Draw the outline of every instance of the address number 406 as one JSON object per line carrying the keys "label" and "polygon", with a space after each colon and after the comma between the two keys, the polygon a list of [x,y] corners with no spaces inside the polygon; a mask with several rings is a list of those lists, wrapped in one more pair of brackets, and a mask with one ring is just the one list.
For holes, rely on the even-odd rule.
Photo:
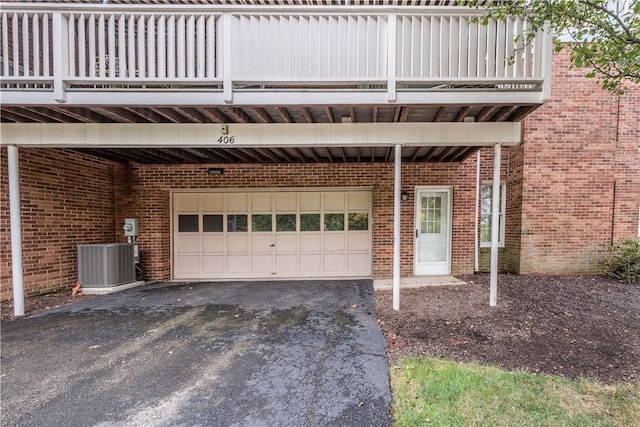
{"label": "address number 406", "polygon": [[233,136],[220,136],[217,141],[220,144],[234,144],[235,142],[235,137]]}

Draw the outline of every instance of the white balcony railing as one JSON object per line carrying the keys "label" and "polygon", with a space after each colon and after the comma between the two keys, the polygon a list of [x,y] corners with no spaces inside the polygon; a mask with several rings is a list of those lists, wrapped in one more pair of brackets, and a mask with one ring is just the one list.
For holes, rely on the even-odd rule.
{"label": "white balcony railing", "polygon": [[5,102],[11,92],[49,92],[51,96],[37,99],[62,102],[75,91],[150,92],[198,91],[218,94],[225,103],[234,103],[234,93],[245,91],[337,90],[376,91],[386,94],[386,101],[393,102],[399,91],[475,89],[503,91],[534,91],[544,94],[548,87],[551,46],[549,36],[540,32],[527,48],[513,39],[527,30],[528,23],[518,18],[509,18],[484,25],[472,22],[475,11],[463,8],[286,7],[171,7],[165,6],[55,5],[3,3],[1,12],[1,87]]}

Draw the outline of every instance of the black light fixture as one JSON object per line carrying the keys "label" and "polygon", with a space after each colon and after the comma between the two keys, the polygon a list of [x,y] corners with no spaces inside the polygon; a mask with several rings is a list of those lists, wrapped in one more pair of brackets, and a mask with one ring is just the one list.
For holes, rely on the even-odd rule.
{"label": "black light fixture", "polygon": [[210,175],[222,175],[224,171],[224,169],[222,168],[208,168],[207,170],[207,174]]}
{"label": "black light fixture", "polygon": [[408,192],[406,190],[402,190],[401,193],[401,200],[404,201],[408,200]]}

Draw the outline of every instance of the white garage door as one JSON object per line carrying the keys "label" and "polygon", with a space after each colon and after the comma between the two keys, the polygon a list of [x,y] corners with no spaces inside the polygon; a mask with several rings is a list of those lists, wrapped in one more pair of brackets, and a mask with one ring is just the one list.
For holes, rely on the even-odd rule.
{"label": "white garage door", "polygon": [[174,193],[173,198],[173,275],[175,279],[254,278],[280,277],[284,278],[305,277],[351,277],[371,275],[372,252],[371,221],[372,193],[368,190],[311,192],[297,191],[213,193]]}

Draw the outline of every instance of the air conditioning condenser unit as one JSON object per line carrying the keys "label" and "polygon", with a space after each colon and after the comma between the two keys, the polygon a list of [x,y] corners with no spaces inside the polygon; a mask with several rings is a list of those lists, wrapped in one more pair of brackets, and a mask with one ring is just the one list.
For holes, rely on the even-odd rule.
{"label": "air conditioning condenser unit", "polygon": [[136,281],[136,271],[134,257],[134,245],[129,243],[111,243],[107,244],[98,244],[78,245],[77,249],[78,261],[78,281],[82,287],[110,287],[130,283]]}

